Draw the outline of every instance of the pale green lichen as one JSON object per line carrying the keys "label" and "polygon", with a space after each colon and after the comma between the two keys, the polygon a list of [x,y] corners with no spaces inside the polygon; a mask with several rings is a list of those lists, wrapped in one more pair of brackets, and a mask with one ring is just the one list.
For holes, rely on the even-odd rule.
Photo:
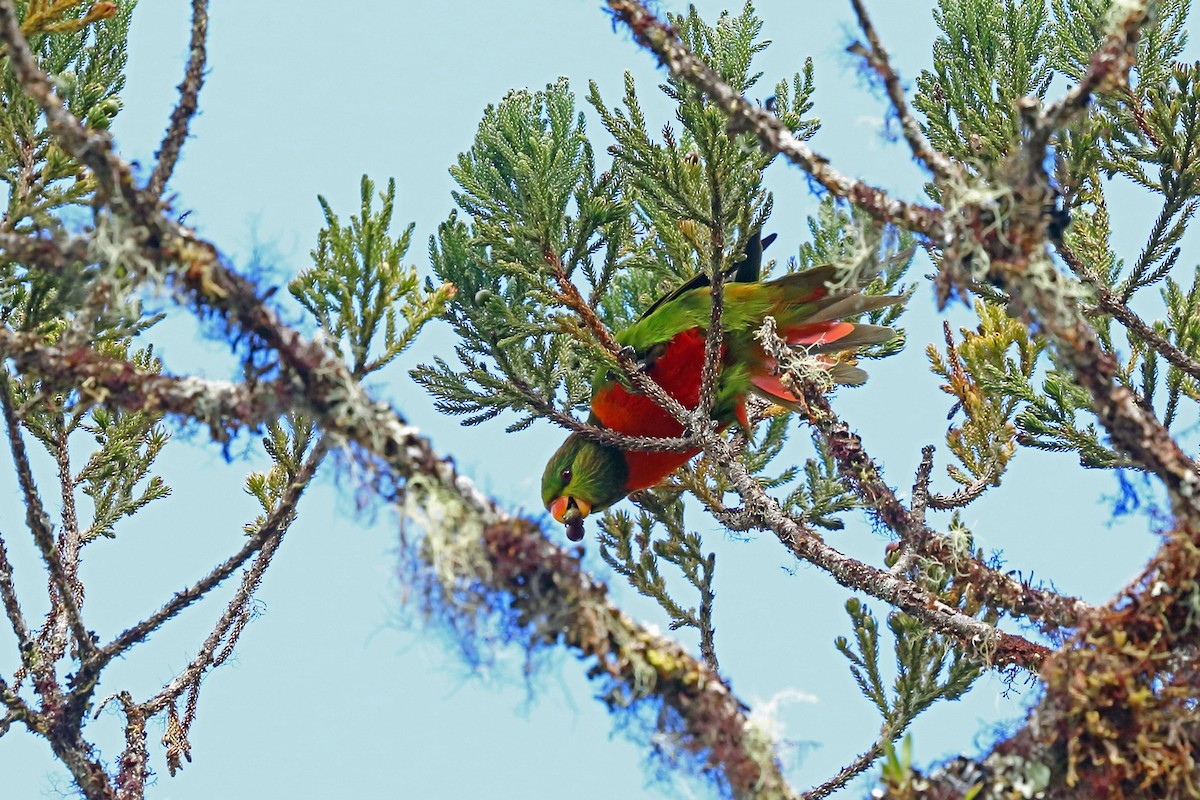
{"label": "pale green lichen", "polygon": [[810,383],[815,385],[822,394],[826,394],[834,388],[835,384],[828,359],[809,354],[805,348],[788,344],[778,336],[776,320],[771,316],[767,316],[760,327],[754,333],[755,338],[760,342],[767,353],[776,363],[778,372],[794,381],[799,385]]}
{"label": "pale green lichen", "polygon": [[483,545],[483,525],[478,516],[469,509],[458,494],[448,491],[438,483],[417,473],[408,480],[404,497],[403,516],[420,527],[421,535],[417,547],[420,560],[426,564],[438,583],[450,595],[473,581],[489,582],[492,568]]}

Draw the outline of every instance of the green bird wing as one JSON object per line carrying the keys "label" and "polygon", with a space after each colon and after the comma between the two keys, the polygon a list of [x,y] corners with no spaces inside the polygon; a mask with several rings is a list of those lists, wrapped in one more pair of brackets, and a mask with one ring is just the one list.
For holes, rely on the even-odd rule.
{"label": "green bird wing", "polygon": [[[722,323],[729,333],[751,333],[760,326],[767,315],[775,316],[782,329],[801,323],[818,314],[822,308],[848,297],[851,293],[831,294],[826,286],[836,275],[838,269],[830,264],[765,282],[726,284]],[[631,347],[641,356],[670,341],[680,333],[694,328],[707,329],[711,318],[711,291],[707,284],[681,292],[674,293],[655,305],[637,322],[617,334],[616,339],[621,345]]]}
{"label": "green bird wing", "polygon": [[[763,253],[776,238],[777,234],[771,234],[762,238],[757,231],[749,238],[744,257],[726,270],[724,276],[726,281],[747,283],[759,281]],[[658,298],[643,312],[642,317],[648,316],[661,306],[671,302],[682,295],[697,288],[709,287],[711,283],[708,273],[700,272],[670,292]]]}

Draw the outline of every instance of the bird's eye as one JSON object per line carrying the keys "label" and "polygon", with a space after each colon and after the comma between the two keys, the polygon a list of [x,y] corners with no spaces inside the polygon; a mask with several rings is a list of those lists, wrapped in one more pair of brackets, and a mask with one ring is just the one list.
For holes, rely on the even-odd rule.
{"label": "bird's eye", "polygon": [[569,484],[572,478],[572,472],[570,468],[566,468],[561,471],[560,476],[560,480],[564,485]]}

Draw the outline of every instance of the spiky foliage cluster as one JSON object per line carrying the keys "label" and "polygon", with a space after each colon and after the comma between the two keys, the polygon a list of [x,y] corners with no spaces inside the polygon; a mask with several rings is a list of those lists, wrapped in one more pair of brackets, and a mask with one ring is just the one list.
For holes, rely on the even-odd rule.
{"label": "spiky foliage cluster", "polygon": [[[1200,353],[1190,310],[1197,290],[1195,275],[1180,281],[1176,267],[1186,226],[1196,209],[1200,97],[1194,66],[1176,61],[1187,39],[1183,26],[1190,0],[1159,3],[1137,47],[1137,61],[1128,86],[1107,87],[1097,95],[1094,110],[1062,134],[1056,145],[1055,189],[1072,221],[1062,238],[1094,296],[1081,298],[1105,346],[1120,356],[1120,380],[1155,410],[1169,427],[1178,431],[1195,420],[1196,376],[1177,364]],[[1043,98],[1055,76],[1078,80],[1084,73],[1109,24],[1109,3],[1086,0],[1057,0],[1049,4],[1011,0],[942,0],[935,15],[943,34],[934,47],[934,67],[920,76],[914,104],[926,116],[925,129],[933,143],[977,174],[1000,179],[1022,137],[1015,99],[1024,96]],[[997,317],[1008,298],[1002,288],[979,283],[981,328],[947,344],[944,356],[930,352],[935,372],[948,379],[948,390],[969,418],[965,426],[951,429],[949,445],[960,460],[964,448],[975,450],[968,473],[998,475],[1007,459],[1000,450],[985,459],[981,450],[1012,440],[1011,425],[1019,443],[1041,449],[1076,453],[1084,467],[1128,467],[1129,461],[1110,446],[1091,417],[1090,399],[1058,365],[1041,360],[1046,347],[1035,338],[1021,343],[1010,341],[1004,328],[1028,337]],[[1141,252],[1128,263],[1116,253],[1106,196],[1124,182],[1161,197],[1161,207]],[[1147,326],[1181,356],[1172,364],[1139,330],[1115,323],[1114,305],[1151,312]],[[991,210],[976,221],[1003,236],[1011,201],[992,191],[983,204]],[[956,191],[977,203],[989,191],[974,184]],[[972,411],[968,399],[972,391],[990,407]],[[1012,344],[1016,357],[996,361],[997,354]],[[966,474],[954,468],[954,479],[967,483]]]}
{"label": "spiky foliage cluster", "polygon": [[1048,14],[1044,0],[989,0],[980,3],[969,0],[940,0],[933,15],[943,34],[933,46],[933,67],[919,75],[913,106],[924,115],[926,133],[936,149],[980,170],[998,164],[1010,152],[1017,139],[1021,125],[1015,101],[1024,97],[1044,98],[1054,75],[1046,61],[1053,46],[1051,33],[1047,28]]}
{"label": "spiky foliage cluster", "polygon": [[588,397],[588,377],[598,362],[598,351],[575,321],[558,309],[553,296],[556,270],[571,279],[581,275],[596,296],[605,291],[614,274],[639,256],[630,252],[634,238],[628,203],[612,174],[595,175],[592,149],[585,136],[583,119],[564,80],[537,92],[512,92],[497,106],[488,107],[471,151],[461,155],[452,173],[462,188],[454,197],[470,220],[469,224],[454,215],[441,226],[431,246],[431,258],[436,275],[459,288],[448,317],[459,336],[457,369],[440,358],[413,374],[439,398],[439,410],[466,416],[468,425],[492,418],[508,408],[523,413],[510,430],[526,427],[533,419],[528,393],[576,407]]}
{"label": "spiky foliage cluster", "polygon": [[[6,183],[6,206],[0,224],[0,233],[63,232],[70,221],[82,219],[82,211],[92,199],[97,185],[88,171],[53,139],[38,105],[24,92],[12,70],[6,67],[0,74],[0,179]],[[134,2],[113,5],[98,18],[85,3],[32,2],[25,11],[31,45],[44,69],[51,75],[68,108],[93,128],[106,130],[122,107],[119,95],[125,83],[126,40]],[[99,273],[112,273],[93,264],[74,262],[54,271],[36,270],[10,260],[0,261],[0,314],[8,324],[23,330],[49,331],[69,311],[84,310],[84,316],[104,311],[107,317],[97,325],[86,322],[85,336],[112,336],[114,328],[121,328],[116,337],[136,334],[141,316],[138,307],[103,309],[104,303],[96,298]],[[107,284],[103,290],[121,296],[122,288]]]}
{"label": "spiky foliage cluster", "polygon": [[312,253],[313,266],[300,272],[288,286],[291,292],[319,323],[332,349],[350,365],[354,376],[361,378],[382,368],[408,348],[423,325],[444,311],[447,300],[456,293],[453,283],[421,291],[415,268],[401,264],[407,253],[414,225],[410,224],[397,239],[390,236],[396,193],[395,180],[388,181],[387,190],[380,195],[382,207],[373,210],[375,185],[365,174],[361,180],[360,213],[344,225],[323,197],[318,198],[327,224],[319,233],[317,247]]}
{"label": "spiky foliage cluster", "polygon": [[[715,594],[713,586],[717,557],[711,552],[705,553],[700,533],[687,531],[684,525],[684,505],[678,492],[642,492],[637,501],[641,509],[636,519],[621,511],[608,511],[600,524],[600,556],[618,574],[624,577],[642,594],[656,601],[669,614],[671,631],[690,626],[699,632],[702,653],[710,667],[717,670],[712,613]],[[659,569],[666,564],[675,567],[699,596],[699,605],[689,607],[681,606],[672,595]],[[662,527],[665,537],[654,538],[655,529]]]}
{"label": "spiky foliage cluster", "polygon": [[[121,108],[120,93],[125,83],[126,39],[135,2],[101,4],[33,0],[17,4],[19,13],[24,11],[26,32],[43,68],[55,79],[57,91],[72,113],[95,129],[107,129]],[[95,188],[94,179],[53,140],[38,105],[24,92],[12,71],[6,68],[0,76],[0,179],[8,185],[7,205],[1,230],[26,232],[58,227],[63,209],[85,206]]]}
{"label": "spiky foliage cluster", "polygon": [[[946,357],[932,344],[926,348],[934,372],[947,381],[941,388],[957,400],[951,414],[962,413],[963,422],[948,429],[946,439],[950,450],[961,466],[947,465],[947,471],[955,481],[977,492],[990,483],[997,486],[1015,452],[1017,431],[1013,422],[1019,399],[1009,396],[997,402],[997,387],[1015,382],[1027,387],[1045,344],[1030,336],[1027,329],[1005,314],[1004,309],[981,300],[974,306],[981,322],[975,331],[962,330],[962,343],[956,343],[947,324],[945,328]],[[1031,393],[1022,399],[1042,403],[1043,398]]]}
{"label": "spiky foliage cluster", "polygon": [[889,693],[880,662],[881,656],[878,621],[866,606],[856,598],[847,601],[845,608],[851,622],[854,640],[839,636],[835,641],[836,648],[848,659],[851,673],[859,689],[877,709],[881,717],[880,742],[889,743],[899,738],[915,718],[937,701],[956,699],[966,692],[984,668],[981,663],[965,655],[944,637],[932,635],[917,621],[902,613],[889,614],[887,624],[894,637],[896,676]]}

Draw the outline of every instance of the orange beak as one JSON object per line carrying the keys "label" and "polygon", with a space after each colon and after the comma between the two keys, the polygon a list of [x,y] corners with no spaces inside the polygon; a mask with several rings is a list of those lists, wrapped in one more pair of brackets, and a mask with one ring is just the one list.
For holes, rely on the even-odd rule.
{"label": "orange beak", "polygon": [[573,519],[581,519],[587,516],[591,510],[591,504],[579,499],[566,496],[561,496],[550,503],[549,510],[556,521],[566,524]]}

